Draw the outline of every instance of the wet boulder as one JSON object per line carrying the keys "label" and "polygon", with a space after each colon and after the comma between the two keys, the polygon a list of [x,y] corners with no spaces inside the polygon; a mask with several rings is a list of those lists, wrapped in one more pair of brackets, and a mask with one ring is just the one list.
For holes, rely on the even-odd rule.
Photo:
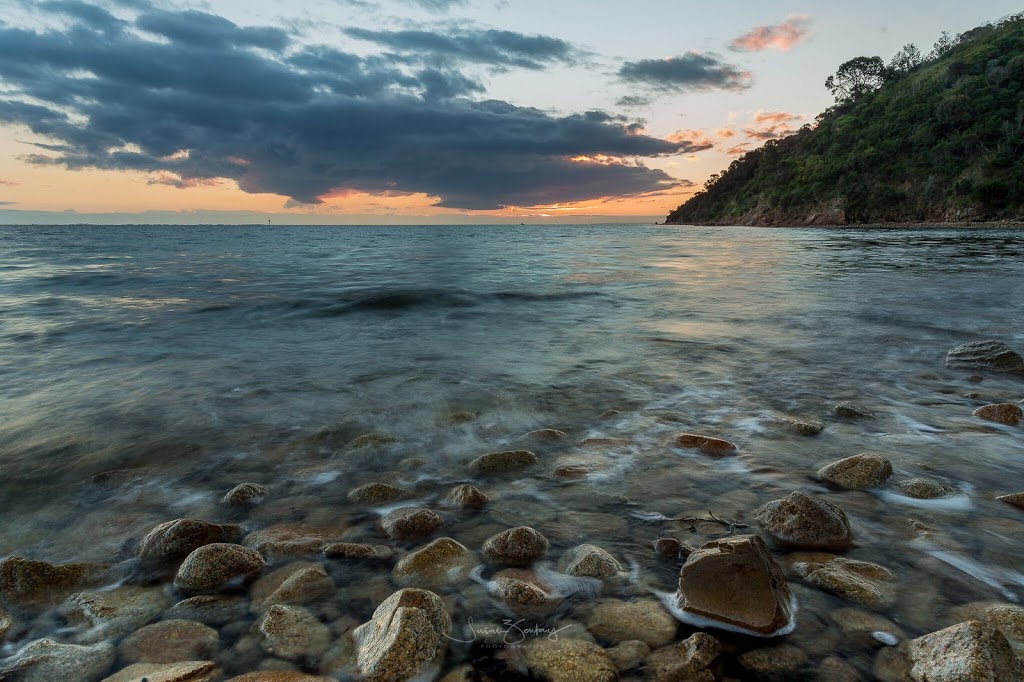
{"label": "wet boulder", "polygon": [[824,429],[824,424],[815,420],[801,419],[790,417],[778,417],[772,421],[777,426],[786,431],[806,437],[815,436],[821,433]]}
{"label": "wet boulder", "polygon": [[616,643],[631,641],[641,641],[653,650],[670,644],[675,638],[678,627],[678,623],[659,601],[651,599],[640,599],[633,601],[624,601],[616,599],[604,599],[587,606],[585,615],[583,619],[588,631],[601,640]]}
{"label": "wet boulder", "polygon": [[323,527],[300,523],[280,523],[249,533],[244,539],[244,544],[266,556],[273,558],[297,557],[319,554],[326,545],[339,542],[348,529],[345,525]]}
{"label": "wet boulder", "polygon": [[538,531],[528,526],[521,526],[498,533],[484,541],[483,552],[486,558],[495,563],[518,567],[528,566],[537,559],[544,555],[549,547],[549,541]]}
{"label": "wet boulder", "polygon": [[986,370],[996,372],[1024,373],[1024,358],[1003,342],[992,340],[964,343],[948,352],[945,363],[947,367],[956,369],[979,370]]}
{"label": "wet boulder", "polygon": [[796,553],[788,556],[787,560],[797,575],[807,583],[830,593],[873,608],[887,608],[895,602],[897,580],[895,575],[889,569],[874,563],[850,559],[840,556],[822,553]]}
{"label": "wet boulder", "polygon": [[396,581],[402,585],[422,587],[437,587],[456,584],[467,580],[470,572],[479,562],[475,555],[467,548],[451,538],[440,538],[402,558],[396,565],[393,572]]}
{"label": "wet boulder", "polygon": [[451,621],[442,599],[432,592],[410,588],[396,592],[378,606],[370,621],[358,627],[353,633],[356,650],[356,662],[361,675],[370,682],[389,682],[410,679],[421,676],[425,678],[439,667],[447,650],[448,636],[451,631]]}
{"label": "wet boulder", "polygon": [[898,482],[895,487],[905,495],[912,498],[926,500],[944,497],[951,493],[952,489],[944,485],[928,479],[920,478],[913,478]]}
{"label": "wet boulder", "polygon": [[117,648],[121,660],[130,663],[170,663],[213,659],[220,650],[218,631],[210,627],[197,622],[185,620],[166,620],[145,626],[126,637]]}
{"label": "wet boulder", "polygon": [[883,486],[893,472],[891,462],[886,458],[879,455],[868,453],[861,453],[832,463],[824,467],[817,472],[817,477],[840,488],[855,490],[863,490]]}
{"label": "wet boulder", "polygon": [[679,680],[689,682],[714,682],[717,676],[709,669],[721,653],[721,644],[712,636],[703,632],[697,632],[685,640],[653,651],[644,662],[647,678],[653,682],[674,682]]}
{"label": "wet boulder", "polygon": [[89,643],[118,638],[133,632],[158,619],[172,603],[160,587],[123,586],[112,590],[103,590],[77,593],[70,596],[60,607],[61,613],[69,623],[87,629],[75,639],[80,643]]}
{"label": "wet boulder", "polygon": [[783,644],[775,646],[755,649],[741,654],[738,658],[739,665],[747,672],[750,679],[767,682],[785,682],[795,679],[800,679],[800,674],[808,664],[809,660],[808,655],[801,649],[791,645]]}
{"label": "wet boulder", "polygon": [[1019,424],[1024,417],[1021,408],[1014,404],[1010,403],[1001,403],[997,404],[990,404],[978,408],[972,413],[976,416],[987,421],[1013,426]]}
{"label": "wet boulder", "polygon": [[116,653],[114,646],[109,643],[101,643],[88,646],[58,643],[50,639],[42,639],[30,643],[0,665],[0,679],[21,682],[55,682],[59,680],[75,680],[75,682],[96,682],[102,679],[114,664]]}
{"label": "wet boulder", "polygon": [[290,661],[317,661],[329,648],[331,641],[331,630],[303,607],[277,604],[270,607],[257,626],[261,647],[270,655]]}
{"label": "wet boulder", "polygon": [[509,568],[496,573],[488,586],[490,591],[513,612],[523,617],[537,617],[549,614],[561,604],[562,598],[553,587],[545,582],[534,573],[528,570],[517,568]]}
{"label": "wet boulder", "polygon": [[222,679],[221,671],[213,661],[189,661],[166,664],[142,663],[133,664],[102,680],[102,682],[216,682]]}
{"label": "wet boulder", "polygon": [[451,508],[462,509],[478,509],[487,505],[489,498],[476,487],[468,484],[462,484],[452,489],[444,499],[444,505]]}
{"label": "wet boulder", "polygon": [[371,561],[386,561],[392,558],[394,551],[385,545],[375,545],[355,543],[333,543],[324,547],[324,555],[331,559],[341,559]]}
{"label": "wet boulder", "polygon": [[178,602],[166,611],[163,618],[172,619],[190,620],[213,626],[219,626],[245,619],[249,613],[249,601],[241,596],[221,595],[198,595]]}
{"label": "wet boulder", "polygon": [[188,555],[180,567],[174,580],[175,586],[180,590],[187,593],[213,592],[245,584],[260,574],[266,565],[260,553],[252,549],[238,545],[222,543],[215,543],[200,547]]}
{"label": "wet boulder", "polygon": [[589,577],[601,579],[609,579],[618,576],[623,570],[622,565],[609,553],[597,546],[584,543],[567,551],[559,561],[558,570],[566,574],[579,577]]}
{"label": "wet boulder", "polygon": [[853,534],[845,512],[831,502],[796,491],[784,498],[767,503],[755,511],[755,516],[763,528],[777,541],[788,546],[804,548],[839,550],[847,549],[853,543]]}
{"label": "wet boulder", "polygon": [[374,505],[383,505],[410,498],[414,495],[411,491],[388,484],[376,482],[360,486],[348,492],[347,499],[352,502]]}
{"label": "wet boulder", "polygon": [[242,483],[232,489],[221,498],[221,504],[234,507],[249,507],[258,504],[264,500],[268,494],[268,490],[265,486],[254,483]]}
{"label": "wet boulder", "polygon": [[991,626],[978,621],[969,621],[911,640],[908,645],[909,657],[912,665],[910,676],[916,682],[991,682],[997,680],[1024,680],[1024,664],[1015,656],[1006,639],[1000,632]]}
{"label": "wet boulder", "polygon": [[552,640],[545,638],[533,641],[519,651],[519,657],[529,671],[550,682],[578,682],[582,680],[589,682],[615,682],[618,678],[617,669],[605,650],[593,643],[576,639],[562,639]]}
{"label": "wet boulder", "polygon": [[96,587],[106,581],[109,569],[108,565],[88,563],[55,564],[13,556],[0,561],[0,596],[7,603],[22,607],[38,607],[55,606],[75,592],[92,587]]}
{"label": "wet boulder", "polygon": [[241,527],[236,525],[220,525],[197,519],[185,518],[162,523],[151,530],[141,542],[138,551],[138,557],[145,562],[167,566],[176,566],[194,550],[201,546],[216,543],[235,543],[241,538]]}
{"label": "wet boulder", "polygon": [[1016,493],[999,496],[996,499],[1009,505],[1024,509],[1024,492]]}
{"label": "wet boulder", "polygon": [[688,449],[695,449],[705,454],[717,457],[732,455],[738,453],[738,447],[734,444],[723,439],[709,436],[690,433],[683,433],[676,436],[673,443],[678,447]]}
{"label": "wet boulder", "polygon": [[388,538],[400,540],[411,540],[421,538],[431,534],[443,525],[443,520],[438,514],[430,510],[416,507],[404,507],[393,511],[381,518],[379,523],[380,529]]}
{"label": "wet boulder", "polygon": [[302,605],[315,602],[333,593],[335,589],[334,583],[321,565],[309,562],[296,562],[260,578],[252,587],[251,596],[254,611],[259,612],[275,604]]}
{"label": "wet boulder", "polygon": [[490,475],[509,473],[530,467],[538,462],[538,456],[532,452],[524,450],[516,450],[491,453],[480,456],[470,462],[468,466],[473,471],[479,474]]}
{"label": "wet boulder", "polygon": [[849,419],[866,418],[870,418],[875,415],[867,408],[857,403],[850,401],[842,401],[833,408],[833,411],[837,416]]}

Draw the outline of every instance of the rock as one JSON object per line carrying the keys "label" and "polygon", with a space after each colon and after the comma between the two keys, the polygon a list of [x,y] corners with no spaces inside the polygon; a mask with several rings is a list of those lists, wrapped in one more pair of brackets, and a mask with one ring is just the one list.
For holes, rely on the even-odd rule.
{"label": "rock", "polygon": [[197,519],[186,518],[166,522],[155,527],[140,543],[138,555],[143,561],[164,566],[176,566],[194,550],[202,546],[215,543],[236,543],[241,536],[241,527],[236,525],[224,526]]}
{"label": "rock", "polygon": [[653,544],[655,552],[660,556],[666,559],[684,561],[693,552],[693,548],[675,538],[662,536],[656,539]]}
{"label": "rock", "polygon": [[479,562],[475,555],[466,547],[450,538],[439,538],[400,560],[394,568],[393,575],[398,583],[405,586],[428,587],[437,587],[461,583],[468,579],[469,573]]}
{"label": "rock", "polygon": [[133,632],[154,621],[172,604],[161,588],[151,588],[135,586],[124,586],[111,590],[76,593],[70,596],[61,607],[61,613],[72,625],[83,626],[89,630],[78,637],[78,642],[91,643],[118,638]]}
{"label": "rock", "polygon": [[774,423],[784,429],[798,435],[805,436],[814,436],[820,434],[824,428],[824,424],[820,422],[811,420],[802,420],[790,417],[775,418]]}
{"label": "rock", "polygon": [[623,642],[613,647],[606,649],[606,652],[613,663],[620,672],[622,672],[639,667],[647,656],[651,653],[650,647],[642,641],[633,640]]}
{"label": "rock", "polygon": [[363,677],[370,682],[389,682],[409,679],[420,676],[425,678],[440,666],[447,650],[447,638],[451,631],[451,621],[443,601],[435,593],[417,589],[403,589],[393,594],[378,606],[370,621],[357,628],[353,633],[356,649],[357,665]]}
{"label": "rock", "polygon": [[562,431],[555,429],[547,428],[532,431],[525,434],[520,438],[527,439],[531,439],[549,442],[556,442],[565,440],[567,438],[567,434]]}
{"label": "rock", "polygon": [[968,621],[910,641],[908,647],[909,655],[912,666],[910,673],[915,682],[987,682],[1024,679],[1024,665],[1014,654],[1004,636],[992,626],[976,621]]}
{"label": "rock", "polygon": [[367,433],[359,436],[348,443],[347,448],[356,449],[376,447],[382,447],[397,442],[398,439],[390,435],[378,433]]}
{"label": "rock", "polygon": [[845,607],[830,613],[831,619],[838,625],[846,640],[864,644],[881,642],[882,638],[898,642],[906,641],[907,637],[902,628],[883,616],[854,607]]}
{"label": "rock", "polygon": [[1003,403],[999,404],[990,404],[977,408],[973,413],[973,415],[985,420],[1013,426],[1019,424],[1024,416],[1021,409],[1016,405],[1009,403]]}
{"label": "rock", "polygon": [[520,526],[499,533],[487,539],[483,546],[483,552],[486,557],[493,562],[510,566],[523,567],[528,566],[543,555],[549,547],[549,542],[541,533],[534,529],[526,526]]}
{"label": "rock", "polygon": [[347,499],[352,502],[374,505],[383,505],[413,497],[413,492],[395,486],[383,483],[368,483],[352,490],[347,494]]}
{"label": "rock", "polygon": [[1019,508],[1024,509],[1024,492],[1017,493],[999,496],[996,499],[1005,503]]}
{"label": "rock", "polygon": [[800,553],[790,556],[793,569],[805,582],[821,589],[872,608],[883,609],[892,606],[895,600],[896,577],[888,568],[875,564],[827,554]]}
{"label": "rock", "polygon": [[267,487],[254,483],[244,483],[237,486],[224,495],[221,500],[222,504],[235,507],[248,507],[258,504],[264,500],[268,493]]}
{"label": "rock", "polygon": [[567,551],[562,557],[558,565],[559,571],[566,574],[581,577],[591,577],[601,579],[609,579],[617,576],[623,569],[620,563],[606,551],[594,545],[584,544],[575,547]]}
{"label": "rock", "polygon": [[897,482],[896,487],[905,495],[917,499],[934,499],[946,496],[952,491],[949,487],[927,479],[919,478],[914,478]]}
{"label": "rock", "polygon": [[629,446],[632,441],[627,438],[599,437],[589,437],[579,441],[580,447],[597,448],[622,447]]}
{"label": "rock", "polygon": [[755,516],[764,529],[776,540],[787,546],[806,548],[841,550],[849,547],[853,540],[853,533],[846,515],[840,508],[821,498],[809,496],[801,492],[794,492],[785,498],[767,503],[755,511]]}
{"label": "rock", "polygon": [[489,502],[489,498],[476,487],[468,484],[465,484],[454,487],[448,494],[444,500],[444,505],[448,507],[464,509],[476,509],[484,507]]}
{"label": "rock", "polygon": [[784,644],[777,646],[755,649],[741,654],[737,659],[740,665],[750,674],[751,678],[756,680],[785,682],[794,679],[799,678],[802,671],[808,664],[808,656],[801,648]]}
{"label": "rock", "polygon": [[993,602],[976,602],[951,609],[950,615],[959,622],[970,620],[976,620],[984,622],[994,627],[1001,632],[1019,657],[1024,656],[1024,607],[1016,604]]}
{"label": "rock", "polygon": [[872,488],[881,487],[893,473],[891,462],[886,458],[879,455],[868,453],[862,453],[845,458],[828,465],[817,472],[818,477],[838,487],[853,490],[862,490]]}
{"label": "rock", "polygon": [[252,672],[231,678],[225,682],[337,682],[332,678],[312,675],[295,671],[262,671],[258,672]]}
{"label": "rock", "polygon": [[491,591],[507,606],[515,613],[522,616],[537,616],[546,614],[558,606],[561,600],[552,587],[544,582],[529,570],[513,568],[500,571],[494,575],[490,585]]}
{"label": "rock", "polygon": [[331,643],[331,630],[303,607],[275,604],[268,609],[258,626],[261,647],[269,654],[291,661],[309,661],[319,659],[327,650]]}
{"label": "rock", "polygon": [[703,632],[697,632],[684,641],[658,649],[650,654],[645,661],[646,678],[654,682],[713,682],[717,678],[709,668],[721,652],[721,644],[712,636]]}
{"label": "rock", "polygon": [[300,523],[282,523],[249,533],[244,540],[244,544],[267,556],[276,558],[314,555],[320,553],[326,545],[339,542],[348,529],[343,526],[323,527]]}
{"label": "rock", "polygon": [[13,626],[14,624],[13,618],[0,606],[0,644],[5,640],[7,634]]}
{"label": "rock", "polygon": [[831,656],[821,661],[816,670],[816,676],[815,678],[817,682],[862,682],[861,677],[853,667],[842,659],[835,656]]}
{"label": "rock", "polygon": [[585,626],[596,637],[607,642],[618,643],[634,640],[642,642],[654,649],[666,646],[674,640],[679,624],[660,602],[652,599],[641,599],[634,601],[610,600],[599,600],[589,609],[584,619]]}
{"label": "rock", "polygon": [[7,603],[21,607],[43,607],[57,605],[74,592],[101,584],[105,581],[109,567],[101,564],[85,563],[54,564],[12,556],[0,561],[0,596]]}
{"label": "rock", "polygon": [[249,602],[244,598],[235,596],[215,595],[198,595],[178,602],[164,613],[164,619],[177,619],[194,621],[213,626],[219,626],[245,619],[249,613]]}
{"label": "rock", "polygon": [[330,559],[346,559],[380,561],[388,561],[394,554],[392,549],[384,545],[375,545],[352,543],[337,543],[324,546],[324,554]]}
{"label": "rock", "polygon": [[[315,564],[308,565],[304,562],[300,562],[299,568],[288,566],[260,579],[273,581],[264,586],[264,590],[257,591],[258,583],[252,587],[253,607],[260,611],[275,604],[302,605],[314,602],[335,592],[335,585],[322,566]],[[279,575],[282,571],[288,571],[287,574]],[[270,587],[275,582],[277,587]]]}
{"label": "rock", "polygon": [[258,552],[249,548],[227,543],[214,543],[200,547],[187,556],[175,576],[174,583],[179,590],[192,593],[217,591],[239,584],[243,584],[259,575],[267,563]]}
{"label": "rock", "polygon": [[865,407],[856,403],[848,401],[843,401],[835,406],[833,410],[836,415],[845,418],[868,418],[875,417],[873,413]]}
{"label": "rock", "polygon": [[910,676],[910,663],[903,647],[882,647],[876,654],[872,669],[873,678],[881,682],[914,682]]}
{"label": "rock", "polygon": [[602,412],[598,417],[599,420],[608,420],[613,419],[621,415],[623,413],[619,410],[613,409],[609,409]]}
{"label": "rock", "polygon": [[966,343],[956,347],[948,352],[945,363],[948,368],[985,370],[997,372],[1024,372],[1024,359],[1003,342],[992,340],[981,341]]}
{"label": "rock", "polygon": [[106,678],[101,682],[216,682],[221,679],[221,674],[215,663],[211,661],[189,661],[167,664],[137,663],[129,666]]}
{"label": "rock", "polygon": [[537,463],[539,459],[533,452],[522,450],[515,450],[485,454],[471,461],[468,466],[472,470],[477,473],[487,475],[503,474],[527,468]]}
{"label": "rock", "polygon": [[414,507],[405,507],[393,511],[382,518],[379,523],[383,533],[392,539],[403,540],[417,539],[429,535],[438,529],[443,523],[442,518],[434,512],[426,509]]}
{"label": "rock", "polygon": [[120,643],[118,650],[121,660],[130,663],[142,662],[149,663],[170,663],[212,659],[219,651],[219,633],[210,627],[197,622],[184,620],[167,620],[145,626],[128,636]]}
{"label": "rock", "polygon": [[764,542],[757,536],[746,535],[729,537],[709,542],[691,554],[680,570],[679,587],[674,604],[679,610],[677,617],[698,627],[709,626],[756,636],[775,636],[791,632],[795,624],[795,601],[779,567],[772,558]]}
{"label": "rock", "polygon": [[448,421],[454,424],[466,423],[471,422],[476,420],[477,416],[474,412],[468,411],[457,411],[448,416]]}
{"label": "rock", "polygon": [[56,682],[60,681],[95,682],[102,679],[113,665],[117,652],[111,643],[101,643],[88,646],[58,643],[50,639],[41,639],[28,644],[12,657],[3,662],[3,666],[0,670],[0,680],[10,680],[18,682]]}
{"label": "rock", "polygon": [[674,443],[677,447],[691,449],[695,449],[699,450],[705,454],[718,457],[732,455],[738,453],[738,447],[734,444],[725,440],[713,437],[689,433],[683,433],[675,436]]}
{"label": "rock", "polygon": [[529,670],[548,682],[615,682],[618,678],[617,669],[608,655],[601,647],[587,641],[572,639],[537,639],[521,650],[521,657]]}

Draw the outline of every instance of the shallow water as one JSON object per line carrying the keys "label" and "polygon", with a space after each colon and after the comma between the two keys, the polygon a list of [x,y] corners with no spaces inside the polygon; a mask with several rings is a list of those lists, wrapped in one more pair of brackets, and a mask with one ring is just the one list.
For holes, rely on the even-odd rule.
{"label": "shallow water", "polygon": [[[552,540],[551,557],[580,542],[593,542],[639,566],[641,587],[654,591],[673,589],[673,570],[656,561],[649,544],[663,531],[694,544],[726,532],[719,526],[642,522],[636,512],[676,515],[707,512],[748,523],[757,506],[797,489],[825,494],[849,513],[858,541],[850,556],[883,564],[898,574],[901,598],[884,614],[913,637],[945,626],[950,606],[980,600],[1019,601],[1024,594],[1023,512],[991,498],[1024,488],[1023,429],[983,423],[970,413],[981,404],[1024,399],[1024,380],[988,375],[979,384],[942,365],[946,350],[966,341],[994,338],[1024,351],[1024,232],[991,230],[782,230],[621,225],[570,227],[47,227],[0,227],[0,462],[1,556],[13,554],[52,561],[121,559],[155,523],[187,516],[244,523],[250,529],[285,520],[348,526],[345,539],[376,542],[373,513],[344,499],[351,487],[378,480],[405,484],[429,507],[455,483],[474,482],[493,498],[491,507],[478,515],[446,514],[443,532],[475,550],[488,535],[511,525],[534,525]],[[898,480],[923,475],[955,488],[955,496],[926,504],[894,493],[830,492],[812,478],[820,465],[867,450],[890,457]],[[387,577],[346,567],[336,607],[363,622],[390,586]],[[512,448],[532,449],[542,465],[522,478],[476,480],[464,464],[478,454]],[[709,432],[740,444],[739,457],[715,460],[668,445],[679,431]],[[271,486],[271,500],[248,515],[229,515],[216,500],[244,480]],[[796,591],[805,612],[823,613],[852,604],[802,585]],[[820,420],[826,429],[813,439],[789,433],[772,421],[781,415]],[[873,420],[843,420],[830,411],[842,399],[863,403],[879,415]],[[550,474],[555,466],[580,459],[597,468],[589,477],[566,481]],[[382,448],[350,449],[345,444],[370,431],[398,439]],[[790,638],[811,652],[826,638],[819,628],[799,628]],[[137,477],[99,485],[92,476],[119,468],[139,470]],[[521,437],[543,427],[565,431],[567,441],[545,442]],[[866,675],[873,651],[841,652]],[[579,440],[599,435],[625,441],[601,447],[580,447]],[[923,541],[909,524],[912,519],[937,529]],[[476,420],[453,425],[450,415],[473,411]]]}

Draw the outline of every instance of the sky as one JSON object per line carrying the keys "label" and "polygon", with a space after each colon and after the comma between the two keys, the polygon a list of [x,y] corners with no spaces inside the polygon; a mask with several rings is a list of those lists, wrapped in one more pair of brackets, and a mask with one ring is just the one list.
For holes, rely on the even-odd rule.
{"label": "sky", "polygon": [[978,1],[820,3],[659,0],[303,0],[0,0],[0,224],[132,223],[415,224],[457,223],[658,222],[743,152],[799,129],[833,102],[822,83],[845,60],[862,55],[889,58],[910,41],[927,52],[943,30],[955,34],[1020,10],[1016,2]]}

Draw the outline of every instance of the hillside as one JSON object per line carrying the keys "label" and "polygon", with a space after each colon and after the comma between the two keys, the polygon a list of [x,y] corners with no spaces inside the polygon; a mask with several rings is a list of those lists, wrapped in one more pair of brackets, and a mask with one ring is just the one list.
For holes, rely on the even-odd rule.
{"label": "hillside", "polygon": [[837,94],[837,103],[791,137],[769,142],[735,160],[720,176],[711,177],[703,190],[668,215],[666,224],[715,224],[794,225],[905,222],[952,222],[1019,218],[1024,212],[1024,14],[974,29],[949,40],[945,34],[930,55],[923,59],[905,48],[887,67],[879,58],[859,58],[843,65],[861,67],[870,62],[880,67],[875,90],[870,85]]}

